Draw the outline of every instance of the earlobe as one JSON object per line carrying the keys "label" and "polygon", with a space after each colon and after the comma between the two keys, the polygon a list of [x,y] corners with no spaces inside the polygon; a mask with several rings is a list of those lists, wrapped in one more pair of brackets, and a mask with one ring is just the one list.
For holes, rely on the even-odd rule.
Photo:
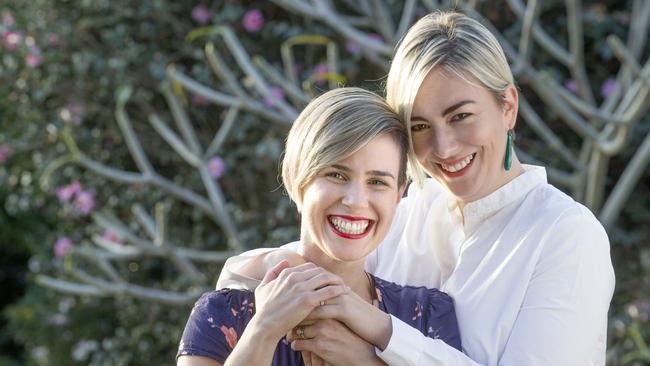
{"label": "earlobe", "polygon": [[504,112],[507,119],[507,129],[510,130],[514,128],[516,123],[516,119],[518,111],[518,94],[517,90],[514,85],[510,84],[506,89],[503,96],[504,100]]}

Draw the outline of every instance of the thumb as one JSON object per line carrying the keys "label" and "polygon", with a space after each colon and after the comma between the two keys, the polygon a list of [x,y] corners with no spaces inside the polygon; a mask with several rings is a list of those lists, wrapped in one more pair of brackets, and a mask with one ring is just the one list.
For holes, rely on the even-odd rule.
{"label": "thumb", "polygon": [[289,267],[289,262],[286,260],[282,260],[267,272],[262,280],[260,285],[265,284],[277,278],[283,270]]}

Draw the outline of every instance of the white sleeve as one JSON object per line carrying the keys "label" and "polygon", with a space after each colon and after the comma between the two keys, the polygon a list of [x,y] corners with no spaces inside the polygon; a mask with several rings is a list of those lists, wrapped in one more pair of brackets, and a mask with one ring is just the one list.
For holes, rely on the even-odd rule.
{"label": "white sleeve", "polygon": [[[503,352],[498,358],[498,365],[504,366],[525,365],[529,366],[562,365],[593,365],[605,364],[605,360],[596,360],[599,347],[604,347],[607,314],[614,287],[614,274],[610,258],[608,238],[603,228],[590,213],[582,213],[561,218],[557,227],[549,229],[547,238],[540,238],[540,243],[545,242],[545,247],[529,285],[520,311]],[[377,355],[390,365],[480,365],[469,357],[440,341],[427,337],[391,315],[393,331],[389,344],[383,352],[376,349]]]}
{"label": "white sleeve", "polygon": [[[279,248],[259,248],[244,252],[238,255],[228,258],[225,262],[216,284],[216,290],[225,288],[249,290],[254,291],[260,282],[259,280],[241,275],[237,272],[240,269],[251,260],[256,257]],[[299,242],[292,242],[279,247],[282,248],[297,251]]]}

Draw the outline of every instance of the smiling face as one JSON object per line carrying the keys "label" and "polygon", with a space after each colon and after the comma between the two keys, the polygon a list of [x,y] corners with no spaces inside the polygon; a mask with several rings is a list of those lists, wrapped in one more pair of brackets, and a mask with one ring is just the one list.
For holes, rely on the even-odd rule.
{"label": "smiling face", "polygon": [[305,247],[305,256],[321,266],[324,259],[342,262],[353,262],[362,261],[384,238],[389,228],[404,187],[399,187],[398,182],[401,154],[400,149],[392,136],[386,134],[375,138],[349,157],[321,170],[306,187],[302,195],[302,211],[301,240]]}
{"label": "smiling face", "polygon": [[425,171],[444,186],[462,203],[468,203],[489,195],[514,177],[520,168],[517,161],[515,171],[506,172],[503,167],[507,131],[514,127],[517,111],[517,94],[513,85],[507,88],[501,103],[497,103],[495,95],[470,76],[466,79],[476,82],[471,83],[456,75],[435,67],[424,80],[419,89],[412,109],[410,126],[415,153],[419,162]]}

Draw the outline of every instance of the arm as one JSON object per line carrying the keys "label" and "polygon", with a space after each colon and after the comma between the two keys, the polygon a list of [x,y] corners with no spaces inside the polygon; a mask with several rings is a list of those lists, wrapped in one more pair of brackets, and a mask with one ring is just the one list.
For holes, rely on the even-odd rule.
{"label": "arm", "polygon": [[246,289],[252,291],[257,287],[266,273],[282,260],[287,260],[290,268],[306,262],[297,252],[297,242],[293,242],[285,245],[279,248],[262,248],[251,250],[229,258],[225,263],[217,281],[216,289],[229,288]]}
{"label": "arm", "polygon": [[[614,286],[614,276],[609,253],[609,242],[601,225],[588,213],[574,211],[558,219],[556,226],[548,229],[548,237],[539,239],[543,250],[529,283],[521,308],[502,353],[498,357],[497,364],[502,366],[519,365],[588,365],[595,358],[605,341],[603,332],[607,319],[607,313]],[[414,365],[480,365],[472,359],[472,354],[464,355],[440,341],[427,338],[392,316],[393,331],[387,349],[377,354],[389,364]],[[594,360],[595,364],[604,364],[604,352],[602,360]]]}

